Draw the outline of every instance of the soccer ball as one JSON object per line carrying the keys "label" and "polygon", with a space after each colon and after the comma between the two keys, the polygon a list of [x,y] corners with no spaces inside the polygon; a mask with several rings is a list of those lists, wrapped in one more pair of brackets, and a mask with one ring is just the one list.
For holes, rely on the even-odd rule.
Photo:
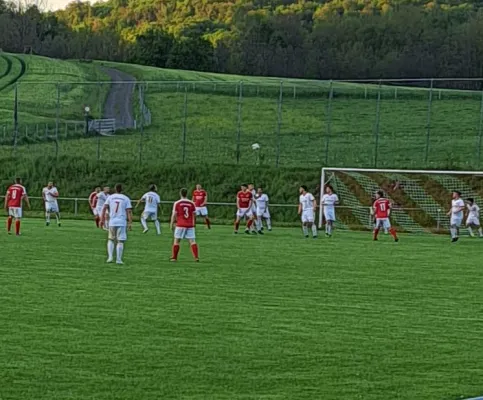
{"label": "soccer ball", "polygon": [[258,150],[260,149],[260,145],[258,143],[254,143],[253,145],[252,143],[252,149],[254,150]]}

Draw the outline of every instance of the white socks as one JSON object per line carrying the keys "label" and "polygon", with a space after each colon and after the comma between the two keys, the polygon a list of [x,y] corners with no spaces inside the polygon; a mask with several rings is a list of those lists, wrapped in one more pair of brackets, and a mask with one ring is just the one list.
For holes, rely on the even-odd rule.
{"label": "white socks", "polygon": [[271,220],[272,219],[268,218],[267,217],[266,222],[268,230],[271,230],[272,228],[271,224]]}
{"label": "white socks", "polygon": [[60,222],[60,218],[59,214],[56,214],[56,219],[58,225]]}
{"label": "white socks", "polygon": [[46,222],[49,223],[50,223],[50,213],[46,213]]}
{"label": "white socks", "polygon": [[457,237],[457,229],[454,227],[451,227],[450,229],[452,239],[453,238]]}
{"label": "white socks", "polygon": [[107,247],[108,255],[108,259],[111,260],[113,259],[114,247],[115,247],[114,242],[115,241],[109,240],[108,239]]}
{"label": "white socks", "polygon": [[144,230],[147,230],[148,229],[146,219],[142,217],[141,217],[140,221]]}
{"label": "white socks", "polygon": [[121,263],[122,263],[122,258],[124,246],[125,245],[121,242],[119,242],[118,241],[116,250],[117,256],[116,262]]}
{"label": "white socks", "polygon": [[157,234],[160,235],[161,233],[161,228],[159,220],[155,220],[155,226]]}
{"label": "white socks", "polygon": [[308,230],[307,226],[304,225],[303,228],[303,232],[304,236],[308,236]]}
{"label": "white socks", "polygon": [[472,229],[469,225],[467,228],[469,233],[471,237],[474,237],[474,234]]}
{"label": "white socks", "polygon": [[318,235],[317,228],[315,224],[313,224],[311,228],[312,228],[312,233],[313,237],[316,237]]}

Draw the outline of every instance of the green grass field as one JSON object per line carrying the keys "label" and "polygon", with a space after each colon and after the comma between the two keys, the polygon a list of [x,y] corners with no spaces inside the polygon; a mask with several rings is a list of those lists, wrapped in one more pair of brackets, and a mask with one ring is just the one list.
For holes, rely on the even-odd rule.
{"label": "green grass field", "polygon": [[452,247],[445,236],[404,236],[397,245],[384,236],[375,244],[369,234],[337,232],[333,239],[304,240],[297,229],[277,229],[264,236],[234,236],[228,227],[215,226],[213,230],[197,229],[202,263],[194,263],[185,243],[178,264],[169,263],[171,236],[165,227],[162,237],[141,234],[139,225],[130,235],[125,254],[125,267],[105,265],[105,233],[94,229],[92,222],[64,221],[63,228],[45,227],[40,219],[26,219],[22,237],[0,236],[2,288],[0,367],[0,398],[5,399],[296,399],[458,399],[483,393],[483,371],[481,278],[481,242],[464,238]]}

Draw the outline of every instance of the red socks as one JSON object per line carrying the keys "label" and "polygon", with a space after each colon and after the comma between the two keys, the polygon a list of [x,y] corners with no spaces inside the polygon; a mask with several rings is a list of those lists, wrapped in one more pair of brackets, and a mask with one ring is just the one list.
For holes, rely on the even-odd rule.
{"label": "red socks", "polygon": [[198,247],[196,243],[195,243],[191,245],[191,251],[195,260],[198,260],[199,256],[198,255]]}
{"label": "red socks", "polygon": [[377,229],[374,229],[373,235],[373,239],[376,240],[377,240],[378,235],[379,231],[379,228],[375,228]]}
{"label": "red socks", "polygon": [[101,217],[97,216],[95,218],[96,227],[99,228],[100,226],[100,218]]}
{"label": "red socks", "polygon": [[394,239],[397,240],[398,240],[398,237],[395,229],[391,227],[389,230],[389,232]]}
{"label": "red socks", "polygon": [[248,229],[252,226],[253,222],[253,221],[254,220],[250,219],[247,224],[247,229]]}
{"label": "red socks", "polygon": [[11,230],[12,223],[13,219],[13,217],[9,216],[7,220],[7,231],[10,232]]}
{"label": "red socks", "polygon": [[174,244],[172,248],[172,254],[171,259],[176,260],[178,256],[180,248],[179,244]]}
{"label": "red socks", "polygon": [[20,224],[21,224],[20,220],[16,220],[15,223],[15,229],[16,235],[19,235],[20,233]]}

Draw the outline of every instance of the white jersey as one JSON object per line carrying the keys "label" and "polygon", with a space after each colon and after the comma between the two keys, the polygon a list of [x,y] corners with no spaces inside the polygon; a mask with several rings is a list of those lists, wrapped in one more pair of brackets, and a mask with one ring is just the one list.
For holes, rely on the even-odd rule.
{"label": "white jersey", "polygon": [[269,197],[264,193],[259,196],[257,194],[256,200],[256,204],[257,210],[258,210],[262,211],[267,209],[268,207]]}
{"label": "white jersey", "polygon": [[131,202],[129,198],[123,194],[116,193],[108,197],[107,202],[106,200],[105,205],[109,207],[109,213],[110,217],[109,222],[109,227],[125,227],[127,224],[127,210],[132,209]]}
{"label": "white jersey", "polygon": [[302,211],[309,211],[309,210],[313,211],[314,209],[314,205],[313,203],[315,199],[313,195],[312,194],[307,192],[304,196],[304,194],[300,195],[299,200],[299,201],[302,206]]}
{"label": "white jersey", "polygon": [[460,198],[461,199],[452,200],[452,206],[451,211],[452,217],[460,219],[464,218],[463,217],[463,209],[465,205],[463,200]]}
{"label": "white jersey", "polygon": [[467,206],[468,212],[468,219],[479,219],[480,211],[480,210],[479,206],[475,204],[471,205],[468,204]]}
{"label": "white jersey", "polygon": [[252,198],[252,203],[251,207],[254,212],[256,208],[257,207],[256,202],[257,200],[256,199],[257,193],[255,189],[253,189],[251,190]]}
{"label": "white jersey", "polygon": [[324,194],[322,198],[322,204],[323,204],[325,209],[329,210],[334,210],[334,207],[335,205],[339,200],[338,196],[335,194],[330,194],[332,195],[326,194]]}
{"label": "white jersey", "polygon": [[103,193],[105,192],[101,192],[97,194],[97,203],[96,207],[101,210],[109,197],[109,194]]}
{"label": "white jersey", "polygon": [[141,199],[145,202],[145,206],[144,211],[148,213],[157,213],[158,207],[161,201],[159,195],[155,192],[150,191],[144,194]]}
{"label": "white jersey", "polygon": [[58,191],[56,187],[53,187],[49,189],[50,188],[47,187],[43,188],[42,193],[45,200],[45,202],[56,204],[57,202]]}

